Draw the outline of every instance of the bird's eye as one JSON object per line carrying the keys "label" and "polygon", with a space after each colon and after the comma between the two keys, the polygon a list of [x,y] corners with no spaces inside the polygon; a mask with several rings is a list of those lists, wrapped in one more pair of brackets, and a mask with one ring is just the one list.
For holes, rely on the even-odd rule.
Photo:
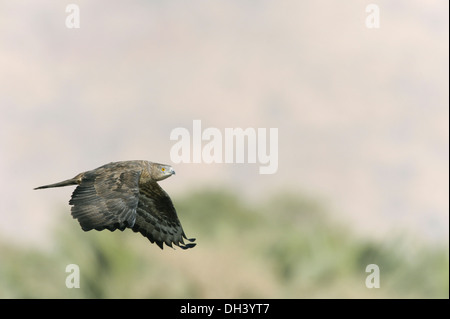
{"label": "bird's eye", "polygon": [[165,170],[165,168],[160,169],[164,172]]}

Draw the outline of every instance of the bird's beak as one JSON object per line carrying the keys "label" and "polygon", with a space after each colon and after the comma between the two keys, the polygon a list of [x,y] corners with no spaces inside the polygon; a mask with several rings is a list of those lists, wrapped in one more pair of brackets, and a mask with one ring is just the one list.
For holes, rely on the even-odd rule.
{"label": "bird's beak", "polygon": [[174,169],[172,168],[171,167],[170,172],[173,176],[174,175],[176,174]]}

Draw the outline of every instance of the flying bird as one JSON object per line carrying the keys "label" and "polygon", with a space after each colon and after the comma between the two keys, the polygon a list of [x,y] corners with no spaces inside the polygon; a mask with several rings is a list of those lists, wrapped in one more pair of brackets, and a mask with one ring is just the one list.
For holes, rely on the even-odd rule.
{"label": "flying bird", "polygon": [[[139,232],[162,249],[164,243],[171,248],[173,243],[183,249],[193,248],[195,239],[186,237],[172,202],[168,194],[161,188],[157,182],[165,179],[176,173],[171,166],[142,160],[113,162],[89,171],[83,172],[70,179],[57,183],[34,188],[41,189],[74,185],[78,185],[74,191],[69,202],[73,218],[77,219],[84,231],[107,229],[111,231],[118,229],[122,231],[130,227],[134,232]],[[190,242],[185,244],[184,239]]]}

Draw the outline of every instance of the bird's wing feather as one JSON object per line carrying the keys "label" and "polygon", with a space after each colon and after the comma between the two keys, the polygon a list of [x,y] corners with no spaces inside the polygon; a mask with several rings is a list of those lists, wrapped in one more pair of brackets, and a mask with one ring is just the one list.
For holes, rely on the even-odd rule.
{"label": "bird's wing feather", "polygon": [[194,239],[189,239],[186,237],[171,200],[167,193],[154,181],[149,181],[139,185],[139,201],[137,209],[136,220],[132,230],[136,232],[139,232],[150,240],[150,242],[155,243],[162,249],[164,243],[170,247],[174,244],[184,249],[191,248],[196,245],[192,243],[185,244],[183,238],[193,243]]}
{"label": "bird's wing feather", "polygon": [[123,230],[128,227],[132,227],[135,223],[136,217],[136,211],[139,199],[139,188],[138,184],[142,169],[140,166],[127,163],[110,163],[84,174],[80,184],[73,193],[69,204],[74,205],[71,209],[72,216],[78,220],[83,230],[87,231],[93,229],[99,230],[108,229],[112,231],[116,229]]}

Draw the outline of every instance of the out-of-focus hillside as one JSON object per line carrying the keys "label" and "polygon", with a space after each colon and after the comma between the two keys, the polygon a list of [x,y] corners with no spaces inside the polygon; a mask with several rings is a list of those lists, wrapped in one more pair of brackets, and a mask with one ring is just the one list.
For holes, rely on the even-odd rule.
{"label": "out-of-focus hillside", "polygon": [[[66,204],[72,190],[66,189],[38,192],[31,189],[43,183],[56,182],[113,161],[142,159],[174,165],[177,177],[161,185],[171,195],[182,195],[193,186],[223,185],[257,201],[285,187],[295,191],[300,190],[323,197],[347,220],[350,228],[365,236],[384,238],[400,226],[415,236],[437,242],[449,238],[449,57],[449,1],[377,0],[380,11],[380,28],[367,28],[369,2],[357,0],[338,1],[296,0],[280,1],[166,1],[76,0],[80,10],[81,28],[71,29],[66,26],[68,2],[49,0],[2,1],[0,13],[0,201],[0,234],[8,241],[46,245],[52,222],[60,212],[54,205]],[[249,161],[246,147],[244,163],[183,163],[177,164],[170,154],[176,142],[170,139],[171,132],[181,128],[190,132],[192,146],[194,139],[194,123],[200,119],[202,132],[209,128],[218,129],[224,138],[226,129],[278,129],[278,171],[270,175],[259,174],[259,167],[265,166],[258,155],[256,164]],[[203,150],[209,141],[203,140]]]}
{"label": "out-of-focus hillside", "polygon": [[[186,234],[197,238],[198,246],[186,251],[166,247],[162,251],[143,237],[128,230],[124,232],[83,232],[67,211],[55,231],[53,248],[44,251],[34,247],[15,246],[0,240],[0,298],[7,298],[336,298],[449,298],[449,267],[448,242],[431,248],[397,233],[381,242],[361,238],[351,232],[344,221],[317,200],[292,194],[278,195],[258,204],[251,204],[235,194],[222,190],[194,191],[183,198],[175,198],[176,206]],[[368,264],[377,264],[380,269],[380,288],[367,289],[365,282],[368,275],[365,271]],[[77,264],[80,270],[80,288],[66,288],[66,266],[70,264]]]}

